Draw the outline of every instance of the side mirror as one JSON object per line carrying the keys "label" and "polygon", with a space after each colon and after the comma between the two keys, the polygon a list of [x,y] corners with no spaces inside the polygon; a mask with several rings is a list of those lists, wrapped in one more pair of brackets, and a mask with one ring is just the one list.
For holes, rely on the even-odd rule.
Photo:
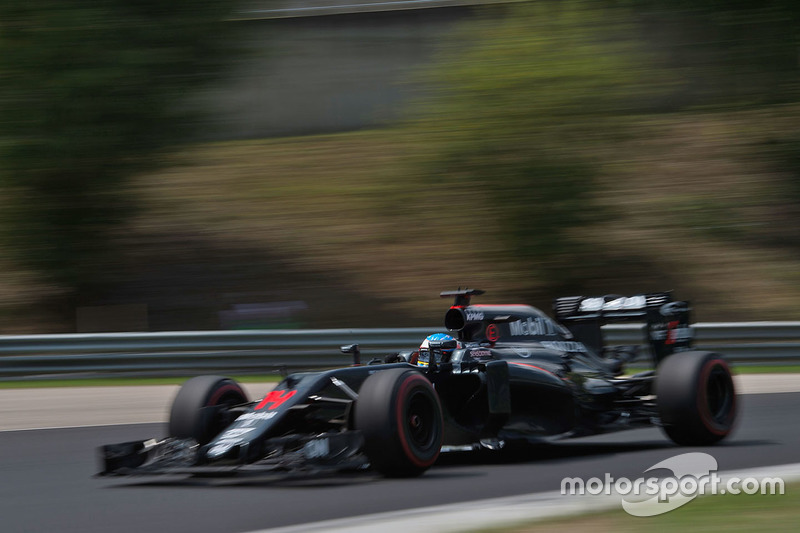
{"label": "side mirror", "polygon": [[345,354],[353,354],[353,365],[358,366],[361,364],[360,359],[360,348],[359,344],[352,344],[350,345],[345,345],[340,347],[340,351]]}
{"label": "side mirror", "polygon": [[436,350],[450,350],[458,348],[458,342],[454,339],[451,340],[441,341],[429,341],[429,348],[431,351]]}

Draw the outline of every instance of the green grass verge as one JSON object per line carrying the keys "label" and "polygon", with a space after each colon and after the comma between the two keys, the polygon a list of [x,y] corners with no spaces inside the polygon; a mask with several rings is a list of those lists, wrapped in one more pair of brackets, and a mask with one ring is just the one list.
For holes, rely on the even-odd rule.
{"label": "green grass verge", "polygon": [[589,531],[593,533],[646,531],[651,532],[739,532],[792,531],[797,529],[796,523],[800,517],[800,484],[787,485],[784,495],[721,495],[701,497],[671,512],[654,517],[640,518],[626,514],[622,509],[567,518],[553,519],[503,528],[485,529],[481,532],[525,533],[557,531]]}
{"label": "green grass verge", "polygon": [[782,373],[800,373],[800,365],[791,365],[769,366],[766,365],[762,366],[758,365],[748,366],[743,366],[734,366],[734,372],[737,374],[759,374]]}

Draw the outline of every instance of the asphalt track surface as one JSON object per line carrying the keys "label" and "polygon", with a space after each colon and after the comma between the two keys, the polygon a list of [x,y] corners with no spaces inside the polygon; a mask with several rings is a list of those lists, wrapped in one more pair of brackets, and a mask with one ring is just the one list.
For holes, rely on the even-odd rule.
{"label": "asphalt track surface", "polygon": [[564,476],[603,477],[607,472],[616,477],[637,478],[654,463],[687,451],[706,451],[718,460],[720,471],[800,462],[800,429],[797,411],[800,393],[740,395],[741,419],[734,436],[722,445],[706,448],[680,448],[671,444],[657,429],[644,429],[568,441],[534,449],[526,456],[509,461],[487,456],[447,456],[421,478],[408,480],[384,480],[368,473],[306,479],[230,478],[226,479],[164,478],[92,478],[97,469],[95,450],[101,444],[161,436],[164,424],[141,424],[0,432],[0,532],[137,532],[150,529],[162,532],[242,532],[366,514],[545,491],[558,490]]}

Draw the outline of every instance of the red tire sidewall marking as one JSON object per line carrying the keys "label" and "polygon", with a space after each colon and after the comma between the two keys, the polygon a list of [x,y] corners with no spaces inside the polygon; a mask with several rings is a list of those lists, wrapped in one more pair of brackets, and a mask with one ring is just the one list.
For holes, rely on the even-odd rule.
{"label": "red tire sidewall marking", "polygon": [[206,403],[206,406],[216,406],[218,401],[227,393],[232,391],[237,392],[239,395],[244,396],[241,388],[234,384],[226,384],[226,385],[216,390]]}
{"label": "red tire sidewall marking", "polygon": [[[420,382],[429,383],[423,376],[416,374],[412,374],[401,383],[395,396],[396,402],[396,422],[401,445],[406,456],[415,466],[422,467],[429,467],[435,462],[439,454],[439,449],[436,453],[430,460],[426,461],[421,460],[411,448],[409,444],[405,426],[404,406],[405,402],[402,400],[405,396],[409,388]],[[442,423],[440,415],[439,420],[440,428]]]}
{"label": "red tire sidewall marking", "polygon": [[[701,421],[707,429],[716,435],[725,435],[729,433],[731,427],[719,429],[714,422],[708,405],[707,390],[707,385],[708,379],[713,368],[717,365],[721,366],[727,371],[727,375],[731,376],[729,368],[726,362],[721,359],[713,359],[704,364],[702,369],[699,384],[700,389],[698,395],[697,406]],[[735,392],[732,396],[731,405],[729,411],[726,416],[726,421],[733,416],[736,406],[736,397]]]}

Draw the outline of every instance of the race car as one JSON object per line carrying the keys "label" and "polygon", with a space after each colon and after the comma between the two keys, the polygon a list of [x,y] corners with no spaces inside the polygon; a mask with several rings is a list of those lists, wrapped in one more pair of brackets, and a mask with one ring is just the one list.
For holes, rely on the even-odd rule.
{"label": "race car", "polygon": [[[418,476],[432,466],[442,452],[486,449],[499,450],[517,443],[537,443],[646,426],[660,426],[669,438],[680,445],[701,446],[714,444],[729,435],[736,419],[737,401],[731,371],[721,354],[692,350],[689,302],[674,301],[669,291],[631,296],[567,297],[554,300],[554,319],[530,305],[473,305],[470,300],[484,292],[473,288],[441,293],[455,300],[444,316],[447,333],[432,334],[420,347],[405,354],[392,354],[377,364],[360,365],[358,344],[340,348],[354,356],[355,365],[338,369],[290,374],[265,396],[250,402],[239,383],[221,376],[201,376],[190,379],[180,389],[172,405],[166,438],[101,446],[101,475],[142,475],[165,474],[227,475],[251,472],[306,472],[369,468],[388,477]],[[655,369],[625,376],[624,365],[636,356],[638,346],[605,346],[602,325],[622,321],[643,322]]]}

